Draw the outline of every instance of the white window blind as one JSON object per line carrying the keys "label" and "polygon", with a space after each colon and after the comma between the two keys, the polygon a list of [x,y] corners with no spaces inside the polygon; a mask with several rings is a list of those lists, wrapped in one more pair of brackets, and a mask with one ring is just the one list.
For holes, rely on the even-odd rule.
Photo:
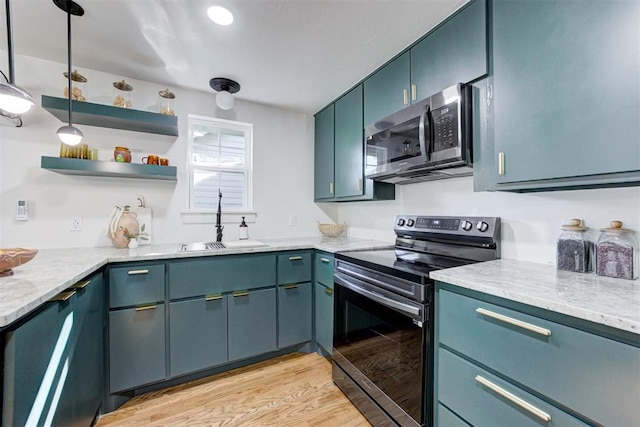
{"label": "white window blind", "polygon": [[206,210],[217,209],[218,203],[218,190],[222,191],[222,209],[229,211],[247,211],[252,209],[251,186],[252,124],[189,115],[189,140],[190,210]]}

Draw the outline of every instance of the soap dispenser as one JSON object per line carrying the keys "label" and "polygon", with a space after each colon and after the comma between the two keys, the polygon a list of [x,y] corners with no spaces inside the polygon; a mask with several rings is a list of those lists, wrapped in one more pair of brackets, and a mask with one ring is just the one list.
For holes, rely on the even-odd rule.
{"label": "soap dispenser", "polygon": [[248,229],[248,227],[245,221],[245,217],[243,215],[242,220],[242,221],[239,227],[239,239],[241,240],[245,240],[249,238]]}

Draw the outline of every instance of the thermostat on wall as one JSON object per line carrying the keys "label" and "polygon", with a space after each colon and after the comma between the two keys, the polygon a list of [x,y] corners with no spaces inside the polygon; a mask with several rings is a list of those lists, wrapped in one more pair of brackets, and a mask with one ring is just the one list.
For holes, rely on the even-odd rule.
{"label": "thermostat on wall", "polygon": [[27,221],[28,219],[28,210],[27,201],[25,200],[19,200],[17,201],[16,212],[16,220],[19,221]]}

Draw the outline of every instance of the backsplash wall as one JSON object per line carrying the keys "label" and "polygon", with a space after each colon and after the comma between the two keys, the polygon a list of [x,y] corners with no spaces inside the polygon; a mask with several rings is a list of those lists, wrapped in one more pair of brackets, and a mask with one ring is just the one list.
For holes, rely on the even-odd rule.
{"label": "backsplash wall", "polygon": [[400,186],[396,186],[396,200],[389,202],[375,202],[340,204],[338,213],[339,221],[348,223],[348,232],[350,236],[392,241],[395,237],[392,229],[396,214],[415,214],[453,216],[459,215],[474,216],[500,216],[502,221],[502,258],[555,264],[556,241],[561,231],[561,225],[571,218],[580,218],[584,220],[594,241],[598,238],[600,228],[607,226],[611,220],[622,220],[626,228],[634,229],[639,238],[640,222],[640,187],[529,193],[473,192],[473,181],[471,177],[466,177]]}
{"label": "backsplash wall", "polygon": [[[103,246],[112,244],[105,234],[113,205],[133,204],[137,194],[144,195],[148,207],[153,209],[153,242],[164,243],[215,240],[214,224],[188,224],[182,221],[188,202],[188,178],[186,170],[187,113],[254,123],[253,190],[256,221],[248,223],[250,238],[290,237],[319,235],[315,221],[327,222],[334,208],[323,208],[313,204],[313,116],[237,99],[235,108],[227,112],[216,108],[214,91],[196,91],[170,87],[176,95],[175,105],[180,133],[179,138],[79,125],[89,146],[99,148],[99,160],[112,160],[114,145],[131,147],[134,162],[140,162],[142,156],[151,153],[167,157],[178,170],[178,182],[133,179],[62,175],[40,168],[40,156],[58,156],[60,143],[55,133],[62,123],[41,107],[41,94],[61,97],[66,82],[62,75],[66,64],[22,56],[16,56],[16,81],[32,94],[37,104],[24,117],[24,127],[18,128],[8,126],[6,122],[0,123],[0,247],[22,246],[38,248]],[[112,104],[112,82],[125,78],[133,87],[133,104],[136,109],[156,112],[157,94],[165,86],[77,67],[78,71],[88,79],[85,92],[90,102]],[[223,211],[224,240],[237,240],[239,219],[228,223],[229,217]],[[27,199],[31,218],[25,222],[15,220],[15,204],[17,199]],[[71,216],[82,216],[83,232],[69,232],[69,226]],[[297,226],[289,226],[289,214],[296,214]],[[0,51],[0,56],[6,59],[6,54]],[[211,222],[216,217],[212,211]]]}

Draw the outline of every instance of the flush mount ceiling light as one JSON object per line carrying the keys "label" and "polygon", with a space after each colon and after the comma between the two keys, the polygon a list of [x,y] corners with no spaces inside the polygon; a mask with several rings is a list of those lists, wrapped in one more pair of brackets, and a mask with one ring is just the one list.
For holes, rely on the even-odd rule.
{"label": "flush mount ceiling light", "polygon": [[6,10],[7,32],[8,56],[9,78],[7,83],[0,83],[0,109],[13,114],[22,114],[28,111],[35,103],[30,94],[23,89],[15,85],[14,67],[13,60],[13,45],[11,19],[11,9],[10,0],[5,1]]}
{"label": "flush mount ceiling light", "polygon": [[233,108],[234,104],[234,98],[232,94],[237,93],[240,89],[240,84],[230,79],[226,78],[217,77],[210,80],[210,86],[218,92],[216,96],[216,103],[218,107],[224,110],[229,110]]}
{"label": "flush mount ceiling light", "polygon": [[230,25],[233,21],[233,16],[231,12],[227,9],[223,7],[219,6],[212,6],[208,8],[207,13],[208,16],[214,23],[225,26]]}
{"label": "flush mount ceiling light", "polygon": [[68,58],[68,69],[67,73],[68,81],[68,125],[60,127],[57,131],[57,135],[63,143],[70,145],[77,145],[83,138],[83,133],[72,125],[72,81],[71,58],[71,15],[79,16],[83,16],[84,12],[83,8],[72,0],[53,0],[54,4],[59,8],[67,13],[67,36]]}

